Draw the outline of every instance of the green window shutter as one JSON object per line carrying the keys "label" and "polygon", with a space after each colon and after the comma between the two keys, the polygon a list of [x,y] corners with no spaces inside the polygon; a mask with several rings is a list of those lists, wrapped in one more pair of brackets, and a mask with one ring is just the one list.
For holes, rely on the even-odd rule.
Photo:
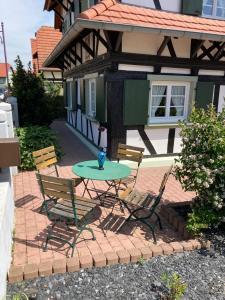
{"label": "green window shutter", "polygon": [[203,0],[182,0],[182,12],[183,14],[192,15],[202,15],[203,4]]}
{"label": "green window shutter", "polygon": [[103,77],[101,77],[96,79],[96,120],[98,120],[100,122],[106,122],[106,107],[105,90],[105,82]]}
{"label": "green window shutter", "polygon": [[67,107],[68,107],[67,92],[67,83],[65,80],[63,83],[63,90],[64,102],[64,106]]}
{"label": "green window shutter", "polygon": [[197,85],[196,96],[195,107],[198,108],[207,108],[208,105],[212,103],[213,99],[214,87],[214,83],[210,82],[198,82]]}
{"label": "green window shutter", "polygon": [[72,105],[71,109],[73,110],[77,110],[77,81],[73,81],[72,84],[72,103],[71,107]]}
{"label": "green window shutter", "polygon": [[89,106],[89,79],[85,79],[84,82],[84,88],[85,94],[84,92],[85,104],[85,111],[87,115],[89,111],[88,104]]}
{"label": "green window shutter", "polygon": [[124,83],[124,125],[147,125],[148,115],[149,93],[149,89],[150,85],[149,81],[145,80],[125,80]]}
{"label": "green window shutter", "polygon": [[80,99],[81,107],[81,111],[85,113],[85,90],[84,80],[82,78],[80,81]]}

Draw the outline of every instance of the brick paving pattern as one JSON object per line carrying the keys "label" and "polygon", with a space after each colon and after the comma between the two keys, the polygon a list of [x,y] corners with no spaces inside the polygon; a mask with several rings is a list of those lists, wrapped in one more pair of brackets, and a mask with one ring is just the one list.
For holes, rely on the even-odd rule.
{"label": "brick paving pattern", "polygon": [[[110,214],[112,207],[110,201],[106,203],[105,207],[97,206],[91,216],[90,226],[94,231],[96,237],[96,241],[91,240],[90,232],[84,231],[76,247],[74,258],[67,261],[67,267],[65,264],[66,255],[71,253],[71,249],[69,249],[67,244],[62,244],[62,242],[54,241],[49,241],[48,251],[44,252],[42,247],[46,237],[47,230],[51,223],[45,215],[39,212],[42,200],[38,185],[36,181],[35,172],[21,172],[14,177],[15,199],[15,231],[13,251],[13,266],[20,266],[31,265],[25,269],[31,269],[35,275],[37,270],[30,264],[39,265],[39,274],[47,275],[53,267],[53,272],[64,272],[66,269],[71,270],[79,270],[77,259],[78,257],[81,267],[102,266],[106,264],[113,264],[117,262],[137,261],[139,255],[148,258],[153,255],[170,254],[174,248],[176,252],[182,251],[180,244],[175,244],[181,240],[179,233],[175,232],[171,226],[163,219],[163,231],[156,230],[157,246],[153,244],[152,234],[145,227],[139,224],[126,224],[120,232],[116,232],[127,216],[128,215],[121,212],[118,204],[112,214]],[[63,122],[59,121],[54,123],[53,128],[58,135],[62,147],[65,154],[62,160],[59,164],[59,172],[61,177],[70,178],[75,176],[71,170],[71,166],[77,162],[85,160],[94,159],[93,155],[67,128]],[[167,168],[162,168],[141,168],[136,188],[142,191],[148,191],[156,195],[163,176]],[[171,176],[167,184],[163,199],[164,203],[187,201],[192,200],[193,194],[183,192],[179,183]],[[76,235],[76,228],[72,227],[70,231],[60,225],[55,227],[54,231],[69,240]],[[77,194],[82,194],[83,188],[83,183],[77,187]],[[104,183],[96,182],[96,188],[105,189]],[[103,233],[103,229],[107,231],[106,238]],[[183,243],[183,246],[189,249],[187,245]],[[164,243],[174,242],[170,245]],[[152,253],[148,248],[152,247]]]}

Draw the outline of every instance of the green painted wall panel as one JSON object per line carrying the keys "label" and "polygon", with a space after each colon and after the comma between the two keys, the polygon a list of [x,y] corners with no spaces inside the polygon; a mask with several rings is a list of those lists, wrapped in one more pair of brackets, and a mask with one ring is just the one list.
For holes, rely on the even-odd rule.
{"label": "green painted wall panel", "polygon": [[81,107],[81,111],[84,112],[86,111],[85,104],[85,92],[84,88],[85,90],[84,81],[82,78],[80,81],[80,99]]}
{"label": "green painted wall panel", "polygon": [[72,105],[71,109],[75,111],[76,109],[77,111],[77,81],[73,81],[72,84]]}
{"label": "green painted wall panel", "polygon": [[148,115],[149,93],[149,89],[150,85],[148,80],[125,80],[124,83],[124,105],[123,109],[124,109],[123,113],[124,117],[124,125],[146,125],[148,120]]}
{"label": "green painted wall panel", "polygon": [[98,120],[100,122],[106,122],[106,106],[105,89],[105,82],[103,77],[100,77],[96,79],[96,120]]}
{"label": "green painted wall panel", "polygon": [[214,83],[212,82],[198,82],[197,85],[196,96],[195,107],[198,108],[202,108],[206,109],[208,105],[212,103],[213,101],[214,87]]}
{"label": "green painted wall panel", "polygon": [[190,15],[202,15],[203,1],[204,0],[182,0],[182,13]]}

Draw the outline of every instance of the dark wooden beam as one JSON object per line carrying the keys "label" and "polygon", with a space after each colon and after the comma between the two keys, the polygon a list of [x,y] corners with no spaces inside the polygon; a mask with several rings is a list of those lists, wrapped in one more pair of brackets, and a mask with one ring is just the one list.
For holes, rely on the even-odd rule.
{"label": "dark wooden beam", "polygon": [[79,42],[86,51],[94,58],[94,52],[88,45],[85,41],[81,39]]}
{"label": "dark wooden beam", "polygon": [[121,47],[122,49],[122,42],[123,32],[118,32],[118,35],[114,50],[116,51],[116,52],[121,50],[122,51]]}
{"label": "dark wooden beam", "polygon": [[209,70],[224,70],[225,68],[225,62],[221,61],[220,62],[205,60],[200,60],[197,58],[190,59],[188,58],[182,58],[176,57],[176,58],[165,56],[148,55],[144,54],[128,53],[124,52],[122,53],[111,53],[110,57],[111,57],[112,62],[115,62],[125,64],[133,64],[153,66],[158,65],[162,67],[186,68],[201,68]]}
{"label": "dark wooden beam", "polygon": [[225,42],[223,42],[221,46],[220,47],[220,48],[216,53],[214,56],[214,60],[216,61],[220,59],[223,55],[225,46]]}
{"label": "dark wooden beam", "polygon": [[74,55],[75,59],[77,59],[79,62],[80,63],[82,64],[82,58],[77,54],[76,49],[77,48],[71,47],[70,50],[73,55]]}
{"label": "dark wooden beam", "polygon": [[95,35],[107,50],[109,49],[108,46],[107,42],[101,35],[99,29],[98,31],[94,30],[93,31],[93,32]]}
{"label": "dark wooden beam", "polygon": [[171,41],[171,37],[167,36],[165,36],[163,41],[160,47],[157,52],[157,55],[160,56],[165,49],[169,41],[170,39]]}
{"label": "dark wooden beam", "polygon": [[54,0],[60,5],[61,5],[66,12],[68,11],[68,8],[64,5],[62,0]]}
{"label": "dark wooden beam", "polygon": [[109,33],[107,30],[104,30],[104,35],[105,35],[108,47],[106,48],[110,51],[114,50],[113,49],[112,43],[110,38]]}
{"label": "dark wooden beam", "polygon": [[168,42],[168,44],[167,44],[171,57],[176,58],[176,55],[175,50],[173,46],[173,44],[171,38]]}
{"label": "dark wooden beam", "polygon": [[208,47],[208,49],[203,45],[202,44],[201,49],[203,52],[204,53],[197,58],[201,59],[206,56],[209,56],[207,57],[211,60],[213,60],[213,56],[211,55],[211,51],[210,51]]}
{"label": "dark wooden beam", "polygon": [[53,11],[54,9],[55,14],[59,16],[62,21],[64,20],[63,16],[54,8]]}
{"label": "dark wooden beam", "polygon": [[159,10],[161,10],[161,5],[159,0],[153,0],[154,2],[155,8]]}
{"label": "dark wooden beam", "polygon": [[64,54],[69,60],[71,62],[76,66],[76,62],[71,56],[69,52],[65,52],[65,54]]}
{"label": "dark wooden beam", "polygon": [[200,49],[203,45],[205,41],[203,40],[192,39],[191,42],[191,49],[190,58],[198,57],[197,56],[197,54]]}

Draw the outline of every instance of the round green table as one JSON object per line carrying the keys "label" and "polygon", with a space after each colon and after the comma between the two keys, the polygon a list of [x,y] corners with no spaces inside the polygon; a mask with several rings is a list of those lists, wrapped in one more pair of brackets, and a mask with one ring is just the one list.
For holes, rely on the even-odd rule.
{"label": "round green table", "polygon": [[131,169],[127,166],[122,164],[109,161],[105,161],[104,166],[104,170],[99,170],[98,165],[98,161],[96,160],[92,160],[90,161],[86,161],[75,164],[72,168],[73,173],[82,178],[91,180],[108,181],[119,180],[128,177],[131,173]]}
{"label": "round green table", "polygon": [[[94,185],[93,181],[105,181],[108,185],[108,189],[100,194],[103,195],[108,193],[110,189],[115,188],[115,195],[117,198],[120,185],[120,180],[121,180],[127,177],[131,174],[131,168],[125,165],[118,163],[109,161],[105,161],[104,166],[104,170],[99,170],[98,165],[98,160],[89,160],[91,161],[86,161],[75,164],[72,168],[73,173],[82,178],[85,186],[85,189],[83,195],[84,196],[86,190],[91,198],[90,191],[95,191],[99,197],[99,195]],[[90,180],[94,186],[94,190],[87,187]]]}

